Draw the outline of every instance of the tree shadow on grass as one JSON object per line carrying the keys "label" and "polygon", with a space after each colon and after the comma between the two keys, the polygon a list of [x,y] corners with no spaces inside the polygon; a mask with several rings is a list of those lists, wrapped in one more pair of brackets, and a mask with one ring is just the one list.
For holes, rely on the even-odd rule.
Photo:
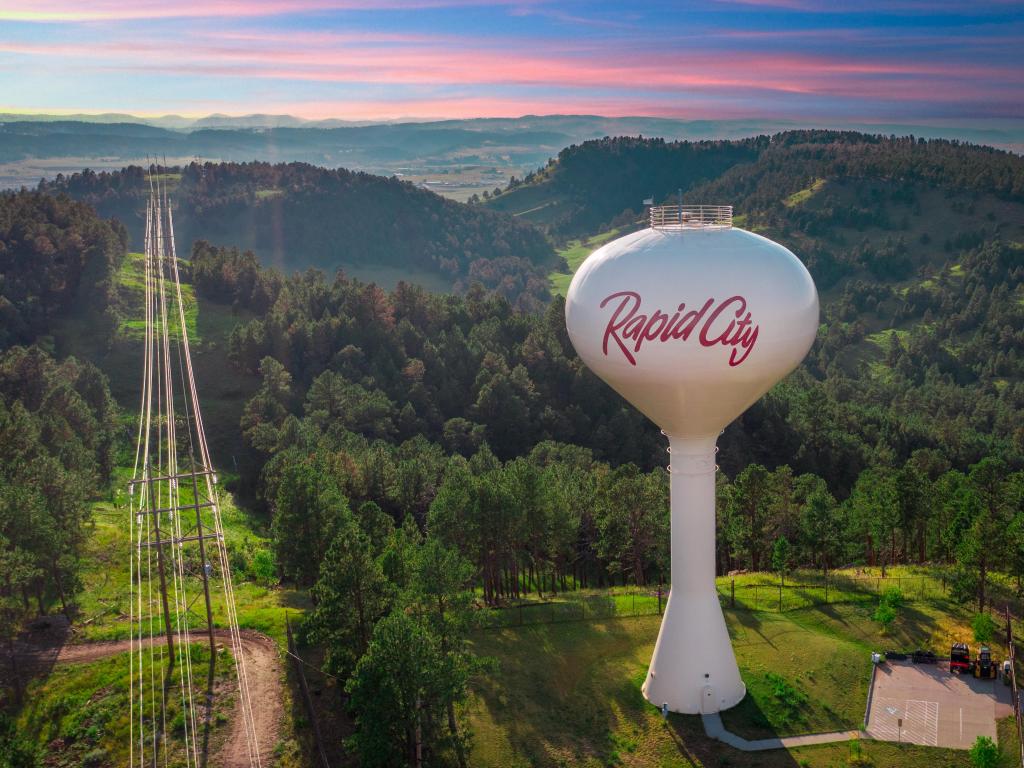
{"label": "tree shadow on grass", "polygon": [[710,738],[705,734],[700,716],[670,715],[667,725],[673,742],[679,753],[695,765],[714,766],[725,768],[732,766],[771,768],[796,768],[798,762],[784,749],[755,752],[745,752]]}
{"label": "tree shadow on grass", "polygon": [[0,644],[0,704],[4,703],[4,689],[9,689],[12,700],[17,701],[19,692],[23,693],[32,680],[48,678],[63,647],[70,637],[70,622],[62,613],[39,617],[28,623],[13,641],[13,660],[10,654],[10,648],[6,643]]}
{"label": "tree shadow on grass", "polygon": [[648,617],[538,625],[480,632],[472,638],[475,652],[496,660],[496,668],[473,682],[479,706],[483,707],[517,759],[537,765],[573,764],[596,758],[603,764],[612,760],[617,732],[628,731],[633,739],[643,740],[652,724],[647,705],[640,692],[661,617]]}
{"label": "tree shadow on grass", "polygon": [[643,618],[530,626],[476,633],[473,640],[476,653],[497,659],[497,668],[474,683],[477,707],[485,710],[492,724],[477,728],[476,740],[488,742],[488,762],[496,764],[517,763],[545,766],[586,763],[617,764],[625,751],[640,750],[661,755],[663,764],[688,764],[670,757],[673,753],[695,765],[796,767],[797,762],[784,751],[747,754],[706,737],[700,718],[673,715],[663,722],[657,709],[644,699],[641,690],[660,622],[658,615]]}

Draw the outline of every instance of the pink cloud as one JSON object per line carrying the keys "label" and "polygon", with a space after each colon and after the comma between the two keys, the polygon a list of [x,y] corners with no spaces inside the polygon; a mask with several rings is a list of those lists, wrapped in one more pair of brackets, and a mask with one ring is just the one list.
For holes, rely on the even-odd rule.
{"label": "pink cloud", "polygon": [[[175,0],[124,0],[49,0],[43,3],[32,0],[8,0],[0,10],[0,19],[33,22],[81,22],[223,17],[232,18],[256,17],[338,10],[359,10],[408,9],[495,4],[489,0]],[[496,4],[522,4],[522,0],[496,0]]]}
{"label": "pink cloud", "polygon": [[513,52],[492,48],[458,47],[452,40],[435,40],[421,36],[394,36],[385,47],[371,37],[313,33],[276,38],[265,34],[211,37],[189,44],[189,58],[183,62],[177,42],[119,40],[86,44],[0,43],[0,52],[82,60],[89,66],[126,71],[155,71],[185,73],[195,76],[221,76],[317,82],[397,84],[429,86],[509,85],[652,91],[760,91],[805,94],[841,94],[888,99],[934,99],[936,89],[921,87],[929,81],[941,86],[943,95],[979,93],[997,88],[1004,92],[1009,84],[1020,90],[1015,68],[951,62],[863,60],[819,55],[734,52],[726,56],[709,56],[705,51],[647,51],[642,57],[626,52],[536,50]]}

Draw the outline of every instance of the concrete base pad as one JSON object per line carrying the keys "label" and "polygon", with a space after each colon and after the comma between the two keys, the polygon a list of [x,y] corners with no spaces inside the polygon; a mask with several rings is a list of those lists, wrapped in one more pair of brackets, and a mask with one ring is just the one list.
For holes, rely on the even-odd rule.
{"label": "concrete base pad", "polygon": [[950,674],[947,662],[936,665],[917,665],[907,662],[887,662],[878,666],[875,676],[866,732],[875,740],[896,741],[949,748],[970,749],[978,735],[996,739],[996,720],[1013,714],[1010,688],[998,680],[979,680],[969,676]]}

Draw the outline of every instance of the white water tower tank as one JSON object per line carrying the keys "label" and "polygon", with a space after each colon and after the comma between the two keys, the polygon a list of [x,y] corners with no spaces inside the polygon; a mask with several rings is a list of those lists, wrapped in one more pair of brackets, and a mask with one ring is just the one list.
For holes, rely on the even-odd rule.
{"label": "white water tower tank", "polygon": [[651,227],[610,242],[590,255],[575,274],[565,303],[568,334],[584,363],[661,428],[669,440],[671,487],[671,590],[643,692],[648,701],[676,712],[694,714],[716,712],[736,705],[745,695],[715,587],[715,458],[717,437],[725,427],[800,363],[816,337],[819,319],[818,295],[809,273],[796,256],[777,242],[732,226],[732,206],[667,206],[651,207]]}

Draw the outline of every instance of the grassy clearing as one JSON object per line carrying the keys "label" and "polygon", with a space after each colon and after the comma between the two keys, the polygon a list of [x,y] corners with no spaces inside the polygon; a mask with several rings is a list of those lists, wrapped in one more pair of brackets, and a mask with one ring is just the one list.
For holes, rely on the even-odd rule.
{"label": "grassy clearing", "polygon": [[905,345],[910,335],[909,331],[905,329],[893,329],[891,328],[878,331],[865,336],[865,340],[875,345],[884,351],[888,351],[891,335],[895,334],[901,343]]}
{"label": "grassy clearing", "polygon": [[[479,632],[473,641],[477,652],[497,659],[496,668],[477,681],[468,708],[475,736],[471,763],[475,766],[760,766],[764,768],[845,766],[851,750],[847,743],[754,754],[742,754],[705,737],[698,717],[671,715],[666,723],[640,693],[660,623],[659,616],[591,622],[572,622]],[[746,700],[727,715],[727,726],[746,735],[857,727],[863,715],[870,662],[866,639],[876,635],[865,612],[853,606],[826,611],[799,611],[780,615],[729,611],[725,612],[748,693]],[[902,768],[969,766],[966,752],[866,742],[861,746],[871,765]],[[797,713],[775,693],[777,686],[766,677],[769,671],[808,699]]]}
{"label": "grassy clearing", "polygon": [[[144,338],[145,330],[144,305],[145,295],[145,272],[144,255],[140,253],[128,253],[116,276],[115,281],[118,294],[118,308],[121,318],[118,328],[118,337],[125,340],[140,341]],[[197,325],[198,307],[192,286],[186,283],[182,283],[182,298],[185,309],[185,320],[190,340],[201,343],[202,339]],[[168,326],[170,333],[180,336],[180,323],[176,300],[171,300],[167,306],[168,318]],[[173,295],[173,289],[168,285],[168,295]]]}
{"label": "grassy clearing", "polygon": [[588,256],[595,250],[610,240],[618,236],[621,230],[616,228],[605,232],[597,234],[584,240],[574,240],[569,242],[566,247],[556,252],[568,263],[568,273],[554,272],[550,274],[551,288],[553,295],[566,295],[574,273]]}
{"label": "grassy clearing", "polygon": [[[864,604],[874,607],[880,594],[889,587],[897,587],[910,602],[944,600],[946,593],[941,572],[924,566],[889,567],[885,578],[877,568],[853,568],[830,572],[827,579],[817,570],[798,570],[789,574],[783,586],[775,575],[761,572],[719,577],[716,583],[721,604],[751,611],[785,612],[832,604]],[[622,586],[603,589],[573,589],[553,594],[545,591],[543,597],[530,593],[482,615],[482,620],[487,627],[493,628],[584,619],[633,617],[658,614],[659,610],[658,586],[650,585],[644,588]],[[660,604],[664,606],[668,592],[665,584]]]}
{"label": "grassy clearing", "polygon": [[255,194],[257,200],[264,200],[272,198],[279,197],[284,195],[284,191],[279,189],[271,189],[258,189]]}
{"label": "grassy clearing", "polygon": [[805,202],[810,199],[826,185],[826,179],[815,179],[810,186],[791,195],[783,202],[786,207],[795,207]]}
{"label": "grassy clearing", "polygon": [[[119,471],[112,500],[97,502],[93,507],[93,530],[84,557],[83,590],[78,600],[81,620],[77,637],[82,640],[112,640],[127,638],[131,631],[128,614],[129,555],[132,549],[129,539],[129,511],[126,491],[129,471],[124,469]],[[284,644],[286,612],[291,612],[293,620],[300,621],[302,612],[308,607],[308,598],[304,591],[277,586],[258,578],[257,558],[266,558],[270,551],[270,539],[250,518],[234,504],[230,494],[220,490],[221,512],[232,570],[239,624],[243,628],[258,630]],[[223,626],[224,596],[219,579],[211,583],[211,598],[216,626]],[[193,605],[191,624],[205,626],[205,610],[200,599]],[[199,595],[199,580],[189,581],[186,586],[191,598]]]}
{"label": "grassy clearing", "polygon": [[486,205],[490,208],[522,218],[536,225],[542,226],[555,220],[561,212],[567,199],[554,192],[546,182],[517,187],[487,201]]}
{"label": "grassy clearing", "polygon": [[[478,631],[473,640],[476,652],[496,659],[496,669],[476,682],[468,711],[476,736],[471,764],[483,766],[787,766],[847,766],[851,747],[847,744],[824,745],[785,752],[743,754],[706,739],[698,718],[672,715],[666,724],[640,694],[661,619],[655,615],[592,621],[574,621]],[[944,655],[953,639],[970,639],[971,610],[948,601],[939,575],[927,567],[890,568],[884,582],[877,570],[839,573],[853,585],[830,587],[830,598],[850,601],[809,608],[793,607],[802,590],[784,591],[784,612],[726,608],[725,616],[748,694],[740,705],[722,715],[728,728],[748,738],[858,728],[865,710],[871,650],[929,648]],[[970,765],[966,752],[864,741],[861,749],[871,765],[908,768]],[[887,635],[872,618],[877,599],[872,592],[898,584],[908,600]],[[756,588],[777,599],[777,582],[767,573],[736,575],[737,603]],[[732,578],[719,579],[719,591],[727,605]],[[604,594],[606,602],[630,599],[626,589]],[[568,618],[573,600],[563,597],[546,605],[560,605]],[[798,573],[789,580],[813,585],[814,573]]]}
{"label": "grassy clearing", "polygon": [[351,264],[340,262],[335,266],[347,275],[368,283],[372,282],[389,291],[394,289],[400,281],[418,285],[431,293],[450,293],[454,283],[442,274],[424,269],[420,269],[409,266],[398,267],[383,265]]}
{"label": "grassy clearing", "polygon": [[[95,662],[57,666],[47,678],[32,682],[27,691],[26,702],[16,719],[18,732],[46,756],[45,765],[59,768],[129,765],[129,654],[120,654]],[[233,681],[233,661],[229,652],[224,650],[219,653],[214,682],[214,708],[209,720],[209,753],[214,755],[226,738],[229,716],[233,711],[237,689]],[[184,720],[186,712],[177,683],[173,682],[167,690],[167,716],[171,733],[169,765],[184,764]],[[206,670],[209,658],[208,649],[197,644],[190,648],[194,669]]]}
{"label": "grassy clearing", "polygon": [[[16,713],[17,730],[47,756],[46,765],[58,768],[128,765],[128,655],[120,654],[97,662],[56,665],[46,676],[30,683],[23,708]],[[94,502],[92,529],[83,558],[83,590],[78,596],[72,643],[126,639],[133,630],[128,615],[129,556],[132,551],[128,533],[129,513],[125,491],[115,490],[110,500]],[[257,554],[269,550],[269,540],[249,516],[234,505],[231,495],[221,492],[221,508],[232,569],[239,626],[267,634],[284,647],[286,611],[298,622],[309,604],[306,593],[277,586],[256,565]],[[215,700],[209,739],[209,754],[216,754],[227,735],[235,705],[236,687],[231,653],[222,648],[216,665]],[[305,724],[292,697],[291,681],[284,688],[286,718],[277,747],[281,766],[306,765],[298,755],[298,741],[306,737]],[[178,687],[172,683],[167,702],[173,750],[168,765],[185,764],[180,752],[183,741],[183,708]],[[187,584],[188,597],[194,600],[190,614],[191,627],[206,627],[199,579],[190,577]],[[216,577],[211,585],[215,626],[224,626],[224,594]],[[205,670],[208,658],[204,635],[191,648],[194,668]],[[115,480],[115,488],[124,488],[131,471],[121,468]]]}

